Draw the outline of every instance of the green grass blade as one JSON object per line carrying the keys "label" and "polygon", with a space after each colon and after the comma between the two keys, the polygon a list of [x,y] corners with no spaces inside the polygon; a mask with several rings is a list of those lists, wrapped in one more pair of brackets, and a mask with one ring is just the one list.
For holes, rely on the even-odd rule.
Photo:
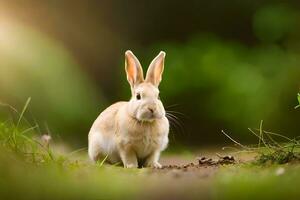
{"label": "green grass blade", "polygon": [[300,107],[300,93],[298,93],[297,97],[299,105],[295,106],[294,108],[296,109]]}
{"label": "green grass blade", "polygon": [[29,97],[26,102],[19,117],[16,127],[18,127],[24,115],[24,114],[26,111],[30,103],[31,99],[31,97]]}
{"label": "green grass blade", "polygon": [[108,156],[109,155],[106,155],[103,160],[99,163],[97,161],[97,166],[102,167],[106,160],[107,160]]}

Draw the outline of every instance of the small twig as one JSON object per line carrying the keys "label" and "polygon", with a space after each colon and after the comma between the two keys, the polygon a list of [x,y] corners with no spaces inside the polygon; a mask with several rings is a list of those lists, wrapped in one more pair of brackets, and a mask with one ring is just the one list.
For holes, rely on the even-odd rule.
{"label": "small twig", "polygon": [[267,137],[273,142],[273,144],[279,148],[282,148],[282,146],[274,139],[273,138],[270,134],[266,133]]}
{"label": "small twig", "polygon": [[265,133],[277,136],[285,139],[289,141],[289,142],[293,142],[293,140],[283,135],[276,133],[268,131],[264,131],[264,133]]}
{"label": "small twig", "polygon": [[73,151],[69,153],[69,157],[70,156],[79,152],[87,150],[87,149],[88,148],[84,147]]}
{"label": "small twig", "polygon": [[[260,138],[260,136],[255,133],[251,128],[248,128],[248,130],[262,141],[265,146],[266,147],[270,149],[270,148],[262,138]],[[259,143],[258,148],[260,148],[260,144]]]}
{"label": "small twig", "polygon": [[263,131],[262,130],[263,120],[260,121],[259,133],[260,137],[259,138],[259,142],[258,147],[260,147],[261,141],[262,140],[263,142]]}
{"label": "small twig", "polygon": [[224,157],[222,156],[218,153],[215,154],[220,158]]}
{"label": "small twig", "polygon": [[226,134],[224,130],[221,130],[222,133],[232,141],[236,144],[243,148],[248,149],[252,149],[248,147],[243,145],[232,138],[227,134]]}

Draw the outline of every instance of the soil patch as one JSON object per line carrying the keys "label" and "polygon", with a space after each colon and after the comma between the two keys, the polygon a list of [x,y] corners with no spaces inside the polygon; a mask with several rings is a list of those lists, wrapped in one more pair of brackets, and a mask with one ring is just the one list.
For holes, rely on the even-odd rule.
{"label": "soil patch", "polygon": [[[208,178],[215,174],[218,170],[220,166],[226,165],[230,165],[238,163],[236,159],[232,156],[222,156],[218,155],[218,158],[214,159],[213,158],[201,157],[196,158],[194,162],[190,162],[186,164],[181,164],[163,165],[163,167],[159,169],[153,169],[153,172],[161,174],[166,174],[172,177],[177,178],[183,177],[188,178],[198,178],[196,179],[203,178]],[[175,161],[178,163],[178,160]],[[171,160],[168,161],[171,162]]]}

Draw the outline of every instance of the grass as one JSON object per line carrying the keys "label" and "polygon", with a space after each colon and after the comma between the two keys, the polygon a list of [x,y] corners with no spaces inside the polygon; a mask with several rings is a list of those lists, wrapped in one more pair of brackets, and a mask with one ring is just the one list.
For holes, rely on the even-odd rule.
{"label": "grass", "polygon": [[[30,125],[23,117],[30,103],[29,98],[21,112],[14,112],[18,115],[16,120],[11,119],[0,123],[0,199],[147,199],[151,198],[168,199],[176,198],[183,199],[189,198],[194,199],[281,199],[287,197],[295,200],[300,194],[298,187],[300,183],[300,166],[286,162],[285,158],[291,158],[283,154],[284,159],[269,157],[272,155],[281,157],[277,152],[292,153],[292,157],[297,155],[299,140],[286,138],[286,143],[275,142],[275,133],[270,133],[263,130],[262,122],[259,129],[249,131],[259,138],[258,146],[254,147],[249,147],[241,144],[234,140],[238,144],[247,150],[257,151],[261,155],[258,159],[259,164],[251,163],[245,163],[227,166],[221,166],[215,175],[206,177],[204,168],[190,174],[183,171],[177,172],[172,170],[164,173],[155,172],[150,169],[125,169],[121,167],[106,165],[104,159],[95,164],[88,161],[85,151],[80,150],[69,153],[56,152],[54,147],[41,141],[37,125]],[[186,157],[185,153],[176,152],[178,157]],[[174,176],[174,173],[180,173],[182,177]]]}
{"label": "grass", "polygon": [[47,148],[37,139],[29,135],[29,132],[20,130],[8,123],[1,124],[0,134],[1,132],[0,159],[0,195],[1,199],[57,199],[61,198],[72,199],[111,199],[128,198],[132,195],[133,191],[138,191],[139,186],[138,181],[135,177],[136,173],[134,170],[124,172],[124,169],[119,167],[110,167],[103,165],[103,162],[96,165],[90,163],[83,159],[78,155],[73,159],[67,155],[63,155],[52,152],[51,147]]}
{"label": "grass", "polygon": [[108,167],[104,165],[104,160],[95,165],[80,157],[80,151],[67,154],[54,153],[50,144],[44,144],[37,130],[38,126],[29,126],[27,121],[23,118],[30,102],[30,97],[20,113],[14,109],[14,113],[18,115],[17,120],[10,119],[4,122],[0,123],[0,199],[56,199],[60,198],[73,199],[111,199],[128,198],[132,195],[133,191],[139,191],[139,180],[135,178],[136,173],[133,169],[124,173],[124,169],[119,167]]}
{"label": "grass", "polygon": [[[223,134],[241,148],[242,151],[253,152],[257,154],[257,158],[254,161],[254,163],[259,165],[264,164],[283,164],[293,162],[300,162],[300,142],[299,137],[293,138],[292,139],[280,134],[269,131],[263,130],[263,121],[260,122],[259,129],[254,129],[248,128],[249,132],[258,138],[258,144],[255,146],[247,146],[242,144],[235,140],[222,130]],[[277,141],[279,137],[280,141]]]}
{"label": "grass", "polygon": [[287,165],[289,164],[281,165],[274,165],[264,166],[248,164],[246,164],[239,166],[230,166],[220,170],[216,176],[214,184],[214,190],[213,195],[215,199],[284,199],[299,199],[300,167],[297,165]]}
{"label": "grass", "polygon": [[297,96],[298,101],[298,105],[294,107],[296,108],[295,109],[300,107],[300,93],[298,93]]}

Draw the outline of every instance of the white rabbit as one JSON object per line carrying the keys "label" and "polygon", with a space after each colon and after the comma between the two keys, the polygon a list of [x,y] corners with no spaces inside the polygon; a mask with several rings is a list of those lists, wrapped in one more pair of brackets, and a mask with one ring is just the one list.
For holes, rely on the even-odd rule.
{"label": "white rabbit", "polygon": [[138,60],[131,51],[127,50],[125,54],[125,68],[128,82],[130,83],[132,96],[129,102],[119,102],[112,105],[103,111],[95,121],[89,133],[89,144],[88,151],[90,159],[94,161],[105,158],[110,163],[122,162],[125,168],[136,168],[139,166],[161,168],[159,161],[160,153],[166,148],[168,143],[169,123],[162,103],[159,98],[159,91],[158,87],[161,80],[164,67],[165,52],[161,51],[157,57],[152,61],[147,71],[146,79],[144,80],[142,68]]}

